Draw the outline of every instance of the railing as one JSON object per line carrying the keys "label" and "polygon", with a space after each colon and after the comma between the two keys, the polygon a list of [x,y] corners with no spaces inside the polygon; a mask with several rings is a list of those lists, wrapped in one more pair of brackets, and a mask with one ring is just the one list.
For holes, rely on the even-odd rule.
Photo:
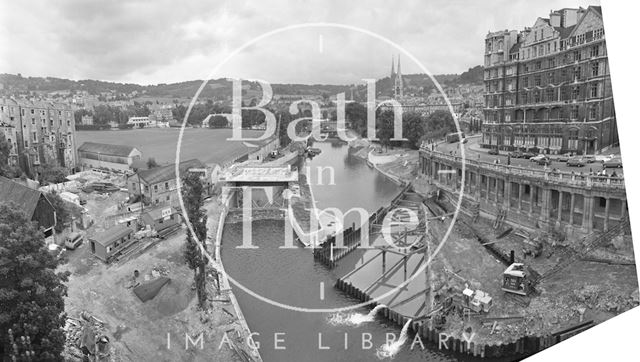
{"label": "railing", "polygon": [[[472,166],[501,173],[528,177],[537,178],[545,181],[585,187],[604,187],[621,189],[625,189],[624,178],[619,176],[613,177],[609,176],[585,175],[561,171],[529,169],[524,167],[496,164],[466,158],[464,161],[466,166]],[[463,163],[463,157],[446,154],[438,151],[429,150],[424,144],[420,150],[442,159],[457,163]]]}

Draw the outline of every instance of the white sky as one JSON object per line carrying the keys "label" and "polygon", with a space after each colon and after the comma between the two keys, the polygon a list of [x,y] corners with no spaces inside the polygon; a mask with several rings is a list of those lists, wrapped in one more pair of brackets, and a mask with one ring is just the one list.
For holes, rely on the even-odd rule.
{"label": "white sky", "polygon": [[[530,1],[518,0],[480,1],[370,0],[344,1],[337,0],[201,1],[137,0],[131,1],[77,0],[0,0],[0,73],[20,73],[24,76],[51,76],[75,79],[93,79],[144,84],[169,83],[205,78],[226,55],[246,42],[264,33],[284,26],[307,22],[335,22],[363,28],[390,39],[417,57],[432,74],[457,73],[482,63],[484,38],[488,30],[517,29],[533,25],[537,17],[548,17],[550,9],[594,5],[599,5],[599,1],[567,0]],[[359,83],[362,78],[386,76],[390,71],[391,53],[398,53],[392,47],[370,37],[347,30],[314,28],[290,31],[270,37],[234,57],[214,78],[228,76],[263,79],[273,83],[323,83],[342,84]],[[418,73],[420,69],[403,56],[402,73]],[[323,40],[322,53],[319,48],[320,35]]]}

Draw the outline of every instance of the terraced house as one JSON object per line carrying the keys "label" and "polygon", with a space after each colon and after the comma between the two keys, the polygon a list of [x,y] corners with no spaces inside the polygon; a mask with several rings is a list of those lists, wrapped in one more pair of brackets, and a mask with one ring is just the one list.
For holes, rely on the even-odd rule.
{"label": "terraced house", "polygon": [[549,18],[538,18],[533,26],[522,31],[506,30],[489,33],[485,40],[485,101],[482,146],[486,148],[496,148],[505,150],[528,149],[545,153],[563,153],[592,154],[616,144],[618,140],[614,106],[601,8],[596,5],[585,8],[571,9],[567,8],[550,12]]}
{"label": "terraced house", "polygon": [[72,110],[70,106],[65,104],[39,101],[33,101],[20,99],[2,98],[0,102],[0,123],[6,138],[12,146],[12,159],[19,164],[24,171],[34,176],[43,165],[60,166],[70,170],[76,166],[75,124]]}

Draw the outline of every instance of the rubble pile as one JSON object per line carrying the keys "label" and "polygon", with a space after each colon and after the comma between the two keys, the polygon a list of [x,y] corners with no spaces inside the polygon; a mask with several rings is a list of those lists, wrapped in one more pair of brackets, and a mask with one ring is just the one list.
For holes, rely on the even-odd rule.
{"label": "rubble pile", "polygon": [[591,309],[595,309],[603,311],[619,313],[626,311],[638,305],[637,290],[633,293],[624,294],[618,291],[608,289],[602,286],[586,285],[581,288],[573,292],[572,297],[576,302],[582,304]]}
{"label": "rubble pile", "polygon": [[109,341],[109,337],[106,334],[106,327],[104,322],[84,311],[81,314],[81,318],[67,317],[64,329],[66,335],[65,348],[63,354],[64,361],[83,361],[87,359],[90,361],[113,361],[113,355]]}
{"label": "rubble pile", "polygon": [[154,266],[151,272],[152,277],[156,278],[162,276],[166,276],[169,274],[169,270],[167,266],[163,265],[157,265],[155,266]]}

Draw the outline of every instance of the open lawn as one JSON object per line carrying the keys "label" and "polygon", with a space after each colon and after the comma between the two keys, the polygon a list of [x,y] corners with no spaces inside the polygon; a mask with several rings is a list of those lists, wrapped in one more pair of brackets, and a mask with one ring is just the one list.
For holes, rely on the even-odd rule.
{"label": "open lawn", "polygon": [[[152,128],[143,129],[104,131],[79,131],[75,134],[78,147],[84,142],[93,142],[134,146],[142,152],[143,160],[153,157],[159,164],[169,164],[175,162],[178,139],[181,130],[177,128]],[[231,129],[188,128],[184,130],[181,151],[180,160],[186,160],[196,158],[206,163],[216,163],[221,164],[241,156],[255,149],[246,146],[242,141],[227,141],[231,136]],[[243,137],[258,137],[262,135],[262,131],[243,130]],[[250,141],[249,144],[261,144],[258,142]]]}

